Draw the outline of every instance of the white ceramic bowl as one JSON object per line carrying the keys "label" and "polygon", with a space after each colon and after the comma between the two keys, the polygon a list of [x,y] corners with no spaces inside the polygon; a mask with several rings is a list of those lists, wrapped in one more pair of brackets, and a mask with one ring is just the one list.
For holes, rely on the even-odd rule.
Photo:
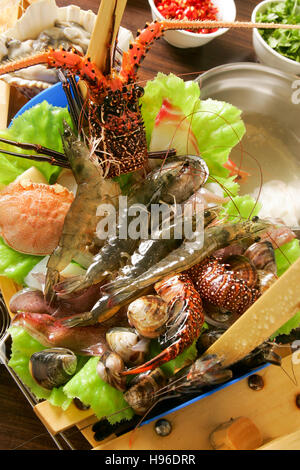
{"label": "white ceramic bowl", "polygon": [[[193,48],[205,45],[209,42],[227,32],[229,30],[223,28],[215,32],[206,34],[201,34],[184,31],[167,31],[164,35],[165,39],[172,45],[179,48]],[[236,15],[236,8],[234,0],[212,0],[214,5],[218,8],[218,19],[225,21],[235,21]],[[158,10],[155,5],[154,0],[148,0],[152,11],[153,20],[163,20],[165,19]]]}
{"label": "white ceramic bowl", "polygon": [[[262,37],[257,29],[253,29],[253,46],[257,56],[258,60],[265,65],[279,69],[287,73],[299,75],[300,73],[300,63],[285,57],[277,52],[268,45]],[[258,12],[264,12],[267,8],[270,3],[282,2],[284,0],[265,0],[257,5],[252,14],[252,22],[256,22],[256,17]]]}

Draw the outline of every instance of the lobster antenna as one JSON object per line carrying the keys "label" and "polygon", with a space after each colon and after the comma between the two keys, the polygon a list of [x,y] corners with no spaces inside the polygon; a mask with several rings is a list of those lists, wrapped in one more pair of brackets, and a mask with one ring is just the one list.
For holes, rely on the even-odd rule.
{"label": "lobster antenna", "polygon": [[[198,21],[199,25],[199,29],[231,28],[256,29],[281,29],[296,30],[300,30],[300,24],[287,24],[269,23],[247,22],[233,21],[235,22],[217,21]],[[172,29],[178,29],[178,21],[174,20],[163,20],[165,30]],[[188,22],[189,21],[185,21],[184,29],[189,29]],[[195,21],[190,21],[191,25],[195,27]]]}

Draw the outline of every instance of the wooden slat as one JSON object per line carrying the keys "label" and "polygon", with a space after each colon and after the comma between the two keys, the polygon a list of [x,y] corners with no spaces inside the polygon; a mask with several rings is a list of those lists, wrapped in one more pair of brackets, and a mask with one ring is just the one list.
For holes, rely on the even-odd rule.
{"label": "wooden slat", "polygon": [[300,308],[300,291],[299,287],[300,271],[300,257],[261,297],[206,351],[206,354],[215,354],[224,360],[221,362],[226,366],[234,363],[243,358],[266,340],[294,315]]}
{"label": "wooden slat", "polygon": [[256,450],[300,450],[300,430],[293,433],[271,441],[262,446],[258,449]]}
{"label": "wooden slat", "polygon": [[76,425],[78,429],[91,445],[93,447],[98,444],[96,440],[95,442],[94,436],[94,432],[92,431],[92,427],[94,423],[98,421],[96,417],[97,416],[91,416],[77,425]]}
{"label": "wooden slat", "polygon": [[[135,431],[123,435],[109,442],[97,446],[94,450],[191,450],[195,449],[204,450],[212,450],[208,436],[219,425],[237,417],[244,416],[252,420],[261,432],[265,442],[299,431],[300,425],[300,410],[296,407],[295,400],[296,396],[300,391],[300,386],[295,386],[281,368],[274,366],[269,366],[259,372],[263,378],[265,385],[262,391],[253,391],[248,386],[247,379],[239,381],[228,387],[218,391],[191,405],[166,416],[171,421],[173,429],[170,435],[162,438],[156,435],[153,422],[143,426]],[[283,359],[283,367],[291,376],[291,356]],[[300,385],[300,366],[295,364],[294,368],[297,379]]]}
{"label": "wooden slat", "polygon": [[81,423],[85,420],[94,416],[94,412],[91,409],[83,411],[80,410],[72,403],[66,411],[64,411],[59,407],[53,406],[47,401],[43,401],[34,407],[34,411],[39,418],[51,433],[55,435],[56,434],[77,425],[81,427]]}

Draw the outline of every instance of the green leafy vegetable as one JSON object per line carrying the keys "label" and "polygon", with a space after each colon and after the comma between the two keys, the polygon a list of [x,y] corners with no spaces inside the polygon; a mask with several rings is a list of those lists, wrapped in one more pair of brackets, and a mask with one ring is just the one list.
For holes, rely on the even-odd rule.
{"label": "green leafy vegetable", "polygon": [[275,250],[275,254],[278,271],[278,275],[280,276],[290,267],[291,263],[295,262],[300,256],[300,243],[298,239],[295,239],[290,242],[286,244],[279,249]]}
{"label": "green leafy vegetable", "polygon": [[0,236],[0,275],[13,279],[18,284],[22,285],[25,277],[31,270],[41,259],[41,257],[23,254],[18,252],[7,246]]}
{"label": "green leafy vegetable", "polygon": [[145,126],[148,145],[149,144],[156,117],[162,105],[163,99],[167,97],[171,99],[174,106],[179,106],[186,116],[190,115],[193,111],[195,103],[199,100],[200,94],[200,89],[197,83],[191,81],[185,82],[181,79],[173,74],[166,75],[162,73],[159,73],[154,80],[148,81],[145,87],[145,94],[141,100],[142,108],[142,114]]}
{"label": "green leafy vegetable", "polygon": [[98,418],[108,417],[107,418],[111,424],[113,424],[123,420],[130,420],[134,414],[131,408],[129,408],[127,403],[123,397],[123,393],[110,386],[101,379],[97,373],[96,368],[99,358],[94,357],[88,360],[88,361],[78,374],[75,375],[63,388],[64,393],[70,398],[78,398],[86,405],[90,405]]}
{"label": "green leafy vegetable", "polygon": [[[54,107],[44,101],[29,110],[14,120],[10,128],[6,130],[0,131],[0,137],[20,142],[26,142],[38,144],[63,153],[61,138],[63,128],[62,124],[64,119],[71,125],[70,117],[67,108],[62,108]],[[51,165],[47,163],[35,162],[31,160],[5,155],[0,153],[0,184],[7,185],[26,170],[33,166],[37,167],[44,175],[49,182],[54,182],[60,171],[60,168]],[[26,151],[10,145],[1,144],[1,148],[18,153],[35,153],[30,151]]]}
{"label": "green leafy vegetable", "polygon": [[29,362],[31,355],[46,348],[28,334],[23,328],[14,326],[10,328],[10,333],[13,341],[12,344],[12,354],[8,365],[13,368],[22,381],[38,399],[47,399],[54,405],[62,407],[64,410],[68,408],[72,400],[64,394],[61,387],[59,389],[47,390],[39,386],[30,375],[29,368]]}
{"label": "green leafy vegetable", "polygon": [[141,100],[143,117],[146,131],[148,145],[149,144],[156,117],[161,107],[164,98],[170,99],[173,105],[179,107],[190,121],[192,130],[196,136],[201,155],[206,161],[213,176],[227,177],[230,173],[222,166],[227,160],[233,147],[237,145],[242,138],[245,132],[245,127],[241,117],[241,111],[230,104],[209,99],[203,101],[199,100],[200,94],[200,89],[196,82],[189,81],[185,82],[181,79],[172,74],[166,75],[159,73],[155,79],[147,83],[144,96]]}
{"label": "green leafy vegetable", "polygon": [[[196,136],[201,154],[208,164],[211,173],[210,182],[218,181],[224,188],[225,196],[229,192],[233,199],[224,206],[224,214],[231,216],[233,220],[240,216],[246,218],[259,214],[260,206],[249,196],[238,196],[239,186],[223,166],[227,160],[231,150],[243,137],[245,130],[240,111],[232,105],[212,100],[199,101],[200,91],[197,82],[185,82],[174,75],[158,74],[157,78],[147,84],[144,96],[141,101],[148,144],[150,141],[155,119],[164,98],[169,98],[175,106],[179,106],[191,122],[192,130]],[[29,374],[28,365],[31,354],[44,348],[22,328],[12,327],[11,332],[13,343],[10,364],[24,382],[38,398],[47,398],[54,404],[66,409],[73,398],[78,397],[85,405],[90,405],[98,418],[107,417],[112,424],[125,419],[131,419],[133,412],[124,399],[123,394],[103,381],[98,375],[96,369],[98,358],[81,359],[78,371],[66,385],[50,392],[43,389],[34,382]],[[16,120],[6,136],[11,139],[34,142],[61,151],[60,131],[63,118],[70,122],[67,111],[60,108],[54,108],[46,103],[42,103]],[[0,239],[0,273],[21,283],[23,279],[40,258],[23,255],[8,248]],[[52,183],[59,170],[46,164],[36,164],[30,161],[0,155],[0,184],[7,184],[32,165],[37,166]],[[275,252],[279,275],[289,267],[288,260],[293,263],[300,255],[299,241],[294,241]],[[161,366],[167,376],[172,376],[174,371],[195,360],[197,355],[195,342],[175,359]],[[300,312],[275,334],[286,333],[300,324]],[[157,341],[152,341],[150,354],[152,358],[159,353],[160,349]],[[130,181],[130,175],[123,175],[119,181],[125,189]]]}
{"label": "green leafy vegetable", "polygon": [[[260,29],[260,33],[263,38],[270,47],[280,54],[294,61],[300,62],[300,30],[266,29]],[[300,4],[299,0],[287,0],[283,2],[273,2],[269,4],[264,12],[258,12],[256,19],[259,22],[285,24],[300,24]]]}

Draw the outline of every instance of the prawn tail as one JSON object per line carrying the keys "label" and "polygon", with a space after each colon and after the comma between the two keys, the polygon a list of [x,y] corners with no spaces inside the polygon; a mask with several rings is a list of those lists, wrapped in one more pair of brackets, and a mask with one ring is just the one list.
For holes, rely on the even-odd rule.
{"label": "prawn tail", "polygon": [[66,298],[71,294],[75,292],[82,291],[89,287],[84,281],[85,277],[81,275],[77,276],[74,276],[62,281],[55,285],[54,289],[58,296],[62,298]]}
{"label": "prawn tail", "polygon": [[126,289],[127,286],[128,288],[128,280],[124,279],[115,279],[114,281],[110,282],[101,286],[101,290],[103,294],[108,295],[113,297],[117,297],[119,292],[121,292]]}

